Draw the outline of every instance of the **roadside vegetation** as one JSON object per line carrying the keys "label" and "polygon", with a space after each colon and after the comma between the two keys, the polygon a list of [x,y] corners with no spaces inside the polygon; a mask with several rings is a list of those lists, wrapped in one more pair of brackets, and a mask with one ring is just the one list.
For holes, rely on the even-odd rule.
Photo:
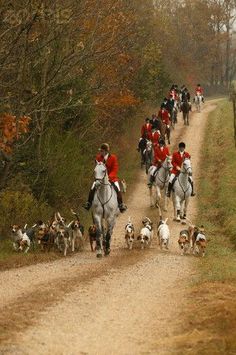
{"label": "roadside vegetation", "polygon": [[200,167],[202,174],[198,189],[198,211],[197,222],[205,227],[208,241],[206,257],[195,260],[196,273],[194,277],[194,284],[190,287],[188,297],[189,301],[186,307],[186,323],[184,327],[185,333],[177,343],[180,349],[186,349],[185,353],[210,354],[233,354],[236,350],[236,305],[235,301],[236,289],[236,183],[235,175],[236,169],[236,153],[233,134],[233,122],[232,103],[227,100],[220,100],[217,104],[217,109],[210,114],[202,149],[202,158]]}

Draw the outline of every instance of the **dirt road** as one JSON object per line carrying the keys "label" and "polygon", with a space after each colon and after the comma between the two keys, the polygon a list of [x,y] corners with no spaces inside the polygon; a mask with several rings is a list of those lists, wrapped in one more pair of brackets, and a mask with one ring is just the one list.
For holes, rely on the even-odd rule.
{"label": "dirt road", "polygon": [[[1,340],[0,353],[5,354],[155,354],[167,354],[176,353],[175,344],[181,334],[182,314],[185,300],[185,291],[195,274],[197,260],[192,257],[180,257],[177,244],[178,232],[182,227],[172,221],[173,213],[171,203],[165,216],[169,217],[171,232],[170,252],[161,252],[158,248],[155,229],[155,240],[150,249],[143,251],[136,249],[130,252],[124,248],[124,227],[130,215],[138,231],[143,216],[150,216],[152,220],[157,221],[157,210],[150,210],[145,172],[140,172],[139,180],[128,202],[128,212],[118,218],[112,242],[112,255],[108,258],[97,261],[93,254],[86,252],[67,259],[45,264],[40,264],[15,270],[4,271],[0,274],[1,324]],[[191,152],[195,184],[198,180],[197,167],[199,162],[204,128],[209,112],[215,108],[215,101],[208,101],[201,113],[192,113],[190,128],[183,127],[182,119],[179,114],[179,121],[171,140],[177,144],[180,138],[186,142],[186,150]],[[195,220],[197,195],[190,202],[188,217]],[[176,148],[175,144],[170,149]]]}

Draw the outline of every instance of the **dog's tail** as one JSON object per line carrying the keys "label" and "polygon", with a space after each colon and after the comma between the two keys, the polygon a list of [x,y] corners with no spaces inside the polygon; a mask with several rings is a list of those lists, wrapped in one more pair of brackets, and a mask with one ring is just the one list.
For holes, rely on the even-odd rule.
{"label": "dog's tail", "polygon": [[72,214],[76,216],[77,219],[79,219],[79,215],[80,214],[76,213],[72,208],[70,209]]}
{"label": "dog's tail", "polygon": [[194,225],[190,219],[186,217],[186,221],[187,221],[190,227],[193,227]]}

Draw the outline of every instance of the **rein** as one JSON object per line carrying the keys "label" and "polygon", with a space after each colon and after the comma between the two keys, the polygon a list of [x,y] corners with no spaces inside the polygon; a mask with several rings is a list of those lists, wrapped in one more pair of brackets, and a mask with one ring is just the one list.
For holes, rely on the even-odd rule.
{"label": "rein", "polygon": [[[177,177],[180,186],[184,194],[184,200],[186,196],[185,196],[191,185],[190,184],[189,182],[187,189],[185,191],[183,185],[181,183],[179,178],[180,174],[179,173],[178,179]],[[190,169],[192,168],[190,167],[189,166],[186,170],[185,168],[185,172],[181,171],[182,174],[186,175],[189,168]]]}
{"label": "rein", "polygon": [[166,172],[168,172],[169,168],[167,166],[166,168],[162,166],[161,167],[160,169],[163,168],[165,172],[165,174],[165,178],[163,182],[158,175],[158,172],[156,176],[163,185],[163,189],[166,183],[167,179],[167,178],[169,174],[167,173]]}
{"label": "rein", "polygon": [[102,207],[103,211],[103,216],[104,218],[105,210],[104,212],[104,207],[111,199],[113,195],[113,191],[112,184],[110,182],[106,183],[102,181],[105,179],[105,178],[107,174],[107,170],[106,172],[105,170],[104,175],[102,178],[96,178],[95,181],[99,181],[100,185],[105,186],[110,186],[111,192],[110,196],[107,201],[103,202],[99,196],[98,190],[99,188],[99,186],[96,187],[97,192],[97,196],[98,200],[100,203]]}

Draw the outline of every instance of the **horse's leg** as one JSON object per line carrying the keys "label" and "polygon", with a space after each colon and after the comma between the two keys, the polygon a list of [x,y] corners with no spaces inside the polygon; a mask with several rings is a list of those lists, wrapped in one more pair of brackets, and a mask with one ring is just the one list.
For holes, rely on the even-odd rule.
{"label": "horse's leg", "polygon": [[189,202],[189,197],[186,197],[184,207],[183,214],[183,218],[186,219],[187,214],[187,210]]}
{"label": "horse's leg", "polygon": [[107,234],[106,232],[104,247],[105,245],[104,252],[105,256],[108,256],[110,253],[110,246],[111,238],[115,224],[115,216],[111,216],[107,221]]}
{"label": "horse's leg", "polygon": [[159,213],[160,220],[162,220],[162,213],[160,205],[161,199],[161,194],[159,186],[157,184],[156,189],[156,204],[155,204],[158,209]]}
{"label": "horse's leg", "polygon": [[154,207],[155,203],[154,202],[153,192],[153,188],[152,185],[149,189],[150,199],[150,207]]}
{"label": "horse's leg", "polygon": [[168,143],[169,145],[170,143],[170,128],[167,128],[166,126],[166,132],[165,133]]}
{"label": "horse's leg", "polygon": [[164,211],[167,212],[168,203],[168,199],[166,195],[167,189],[168,184],[164,187],[163,191],[164,195]]}
{"label": "horse's leg", "polygon": [[102,225],[100,217],[98,215],[97,217],[93,216],[93,223],[95,224],[96,228],[96,255],[98,258],[102,257],[102,237],[101,239],[102,233]]}
{"label": "horse's leg", "polygon": [[175,195],[175,211],[176,215],[174,216],[176,216],[175,220],[178,222],[180,222],[181,218],[180,220],[180,212],[181,208],[180,199],[179,197]]}

